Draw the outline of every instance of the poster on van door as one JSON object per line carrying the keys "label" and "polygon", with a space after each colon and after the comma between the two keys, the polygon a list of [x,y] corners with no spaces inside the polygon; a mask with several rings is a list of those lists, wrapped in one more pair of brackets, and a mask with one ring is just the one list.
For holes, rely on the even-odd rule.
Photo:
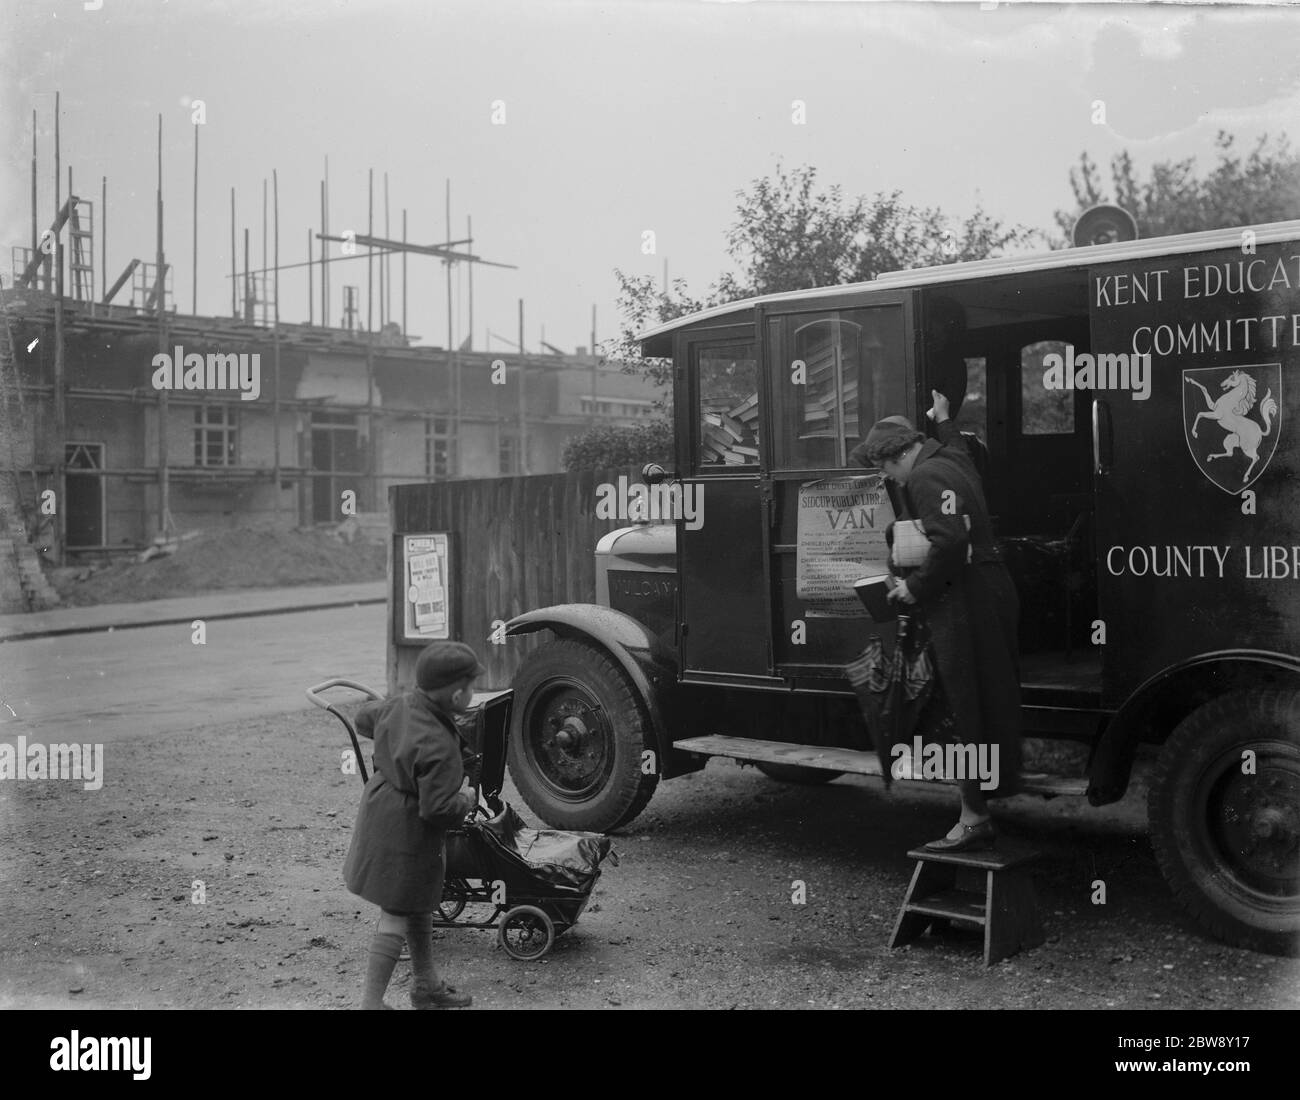
{"label": "poster on van door", "polygon": [[804,602],[807,617],[866,617],[866,613],[855,593],[853,583],[865,577],[888,572],[888,549],[884,532],[895,517],[881,475],[821,479],[801,485],[798,502],[796,584],[797,597]]}

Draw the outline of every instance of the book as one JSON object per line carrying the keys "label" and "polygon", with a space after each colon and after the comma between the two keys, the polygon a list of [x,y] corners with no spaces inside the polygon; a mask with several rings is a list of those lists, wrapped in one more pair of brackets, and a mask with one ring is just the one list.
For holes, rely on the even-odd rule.
{"label": "book", "polygon": [[865,577],[855,582],[854,589],[859,599],[874,621],[883,623],[893,620],[897,615],[895,607],[887,598],[887,594],[897,582],[891,575],[886,573]]}
{"label": "book", "polygon": [[729,415],[738,418],[742,418],[744,414],[752,410],[754,415],[757,415],[758,394],[756,392],[730,410]]}

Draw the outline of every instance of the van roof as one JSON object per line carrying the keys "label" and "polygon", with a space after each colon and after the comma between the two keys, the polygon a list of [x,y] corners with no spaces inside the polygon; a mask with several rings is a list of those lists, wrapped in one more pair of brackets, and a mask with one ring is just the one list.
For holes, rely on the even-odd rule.
{"label": "van roof", "polygon": [[1198,252],[1240,246],[1242,232],[1253,231],[1257,245],[1300,239],[1300,220],[1271,223],[1033,253],[884,273],[870,281],[771,294],[735,301],[680,317],[641,332],[635,339],[641,343],[660,338],[688,325],[738,312],[761,303],[808,302],[878,287],[909,288],[995,276],[1123,261],[1161,255]]}

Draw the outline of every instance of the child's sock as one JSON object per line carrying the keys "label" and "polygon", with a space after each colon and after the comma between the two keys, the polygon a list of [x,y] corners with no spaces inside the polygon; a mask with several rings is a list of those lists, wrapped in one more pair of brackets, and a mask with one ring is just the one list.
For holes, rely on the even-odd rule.
{"label": "child's sock", "polygon": [[363,998],[362,1008],[366,1010],[378,1010],[387,1007],[383,999],[402,948],[403,936],[394,933],[376,932],[371,940]]}
{"label": "child's sock", "polygon": [[406,940],[410,949],[413,981],[412,994],[432,992],[441,988],[442,979],[435,969],[433,960],[432,913],[408,913]]}

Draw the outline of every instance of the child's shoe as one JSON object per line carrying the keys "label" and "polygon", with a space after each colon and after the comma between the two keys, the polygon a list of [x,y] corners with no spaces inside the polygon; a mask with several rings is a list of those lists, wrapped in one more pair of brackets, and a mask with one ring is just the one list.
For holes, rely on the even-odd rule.
{"label": "child's shoe", "polygon": [[418,986],[412,989],[410,996],[412,1007],[418,1010],[442,1008],[458,1008],[471,1006],[472,998],[469,994],[459,992],[451,986],[444,984],[436,989],[422,988]]}

